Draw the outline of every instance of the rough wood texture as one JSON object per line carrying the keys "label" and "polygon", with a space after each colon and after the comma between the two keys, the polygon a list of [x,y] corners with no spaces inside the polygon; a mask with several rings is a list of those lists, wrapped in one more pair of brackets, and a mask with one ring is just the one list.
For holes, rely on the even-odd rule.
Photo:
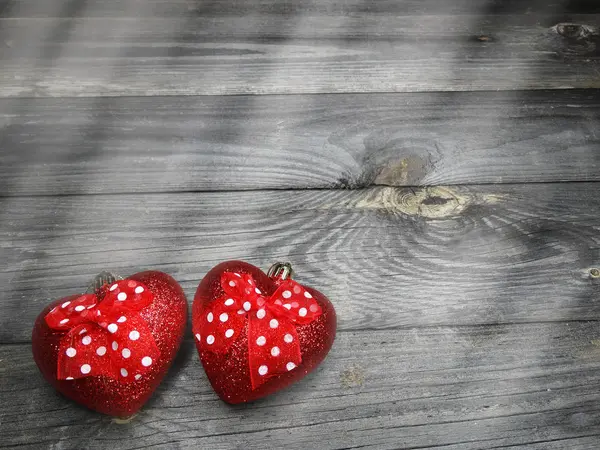
{"label": "rough wood texture", "polygon": [[0,171],[1,195],[154,192],[209,190],[363,187],[373,185],[417,185],[600,180],[600,94],[593,91],[344,95],[191,97],[84,99],[0,99],[0,146],[3,150]]}
{"label": "rough wood texture", "polygon": [[270,94],[499,90],[578,88],[600,87],[597,76],[600,65],[600,18],[596,15],[561,15],[546,8],[545,14],[494,15],[399,15],[363,12],[330,16],[257,14],[236,16],[160,18],[34,19],[0,19],[2,51],[0,55],[0,97],[115,96]]}
{"label": "rough wood texture", "polygon": [[383,329],[409,326],[462,325],[580,320],[600,320],[600,278],[594,278],[589,270],[600,263],[600,200],[597,183],[571,184],[521,185],[412,189],[380,188],[358,191],[267,191],[220,193],[7,198],[0,200],[0,259],[3,267],[0,277],[0,343],[28,341],[34,318],[49,300],[84,291],[90,278],[105,268],[126,275],[148,267],[166,271],[180,281],[190,299],[202,275],[223,259],[243,259],[265,268],[278,259],[292,261],[300,280],[323,291],[332,299],[339,314],[339,330]]}
{"label": "rough wood texture", "polygon": [[596,0],[530,0],[526,2],[513,0],[455,0],[451,1],[429,0],[309,0],[300,2],[296,0],[229,0],[225,1],[209,0],[108,0],[96,1],[74,0],[47,0],[43,2],[36,0],[0,0],[0,17],[145,17],[203,17],[257,14],[286,16],[293,15],[353,15],[359,13],[404,15],[408,14],[418,16],[440,14],[459,14],[474,15],[493,14],[497,15],[546,13],[559,14],[600,13],[600,6]]}
{"label": "rough wood texture", "polygon": [[593,449],[600,440],[600,331],[595,323],[503,325],[492,327],[443,327],[340,333],[330,355],[316,373],[283,392],[251,405],[231,407],[219,401],[208,385],[191,341],[187,341],[176,365],[145,409],[129,423],[121,424],[83,409],[56,394],[41,378],[30,356],[28,344],[0,347],[0,408],[2,412],[0,449],[36,442],[47,448],[110,448],[130,449],[156,446],[171,448],[316,448],[323,449],[363,447],[408,449],[438,447],[461,450],[518,446],[545,449]]}
{"label": "rough wood texture", "polygon": [[[0,0],[0,443],[0,448],[304,448],[597,450],[600,446],[600,78],[600,2],[591,0]],[[236,257],[266,268],[276,260],[292,260],[299,280],[321,290],[333,300],[339,315],[339,335],[330,356],[316,373],[282,393],[251,405],[229,407],[218,400],[208,385],[189,335],[170,375],[144,410],[127,424],[94,414],[58,396],[41,378],[29,353],[32,321],[49,300],[84,290],[92,277],[105,268],[124,275],[147,268],[165,270],[181,282],[190,300],[200,279],[216,263]]]}

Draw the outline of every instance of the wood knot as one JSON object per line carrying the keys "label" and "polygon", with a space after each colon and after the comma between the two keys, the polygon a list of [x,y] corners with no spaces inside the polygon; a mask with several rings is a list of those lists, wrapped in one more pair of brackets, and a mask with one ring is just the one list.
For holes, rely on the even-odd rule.
{"label": "wood knot", "polygon": [[359,367],[352,367],[341,373],[340,378],[341,385],[346,388],[359,387],[363,385],[365,378],[365,374],[363,369]]}
{"label": "wood knot", "polygon": [[372,191],[369,195],[359,201],[356,206],[360,208],[379,209],[391,212],[399,212],[407,215],[423,217],[429,219],[440,219],[460,215],[471,202],[471,196],[467,194],[460,194],[451,188],[445,187],[405,188],[402,189],[387,187]]}
{"label": "wood knot", "polygon": [[594,278],[600,278],[600,269],[596,268],[591,268],[589,271],[591,277]]}
{"label": "wood knot", "polygon": [[415,215],[430,219],[440,219],[460,215],[470,202],[470,197],[466,195],[461,195],[455,191],[449,188],[439,187],[428,187],[420,189],[409,189],[405,190],[401,193],[399,201],[402,211],[407,214]]}
{"label": "wood knot", "polygon": [[478,35],[473,35],[470,40],[476,42],[485,43],[494,42],[495,40],[492,36],[485,34],[480,34]]}
{"label": "wood knot", "polygon": [[556,30],[558,34],[570,40],[575,40],[577,41],[589,39],[593,35],[595,30],[592,27],[585,25],[570,23],[561,23],[556,25]]}
{"label": "wood knot", "polygon": [[551,46],[556,53],[568,57],[583,57],[598,56],[598,52],[600,48],[600,36],[597,28],[593,26],[585,24],[567,23],[559,23],[550,29],[554,34],[555,39],[550,40]]}

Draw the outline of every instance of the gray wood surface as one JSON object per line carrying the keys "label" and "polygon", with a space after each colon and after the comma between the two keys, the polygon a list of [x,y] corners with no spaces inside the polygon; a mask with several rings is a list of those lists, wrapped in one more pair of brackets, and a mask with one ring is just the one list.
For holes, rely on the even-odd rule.
{"label": "gray wood surface", "polygon": [[406,94],[126,98],[94,99],[0,99],[0,146],[3,150],[0,171],[0,191],[5,195],[107,193],[309,188],[355,188],[373,185],[417,185],[600,180],[600,96],[597,91],[566,91],[475,93],[430,93]]}
{"label": "gray wood surface", "polygon": [[600,16],[592,14],[562,16],[552,9],[544,9],[544,14],[492,15],[448,15],[374,14],[369,11],[334,15],[275,15],[262,13],[235,15],[139,19],[123,17],[101,18],[0,18],[2,52],[0,56],[0,97],[117,96],[270,94],[449,91],[590,88],[599,88]]}
{"label": "gray wood surface", "polygon": [[600,262],[600,191],[596,183],[509,185],[443,188],[403,189],[387,187],[353,191],[257,191],[249,192],[5,198],[0,201],[0,234],[3,244],[0,255],[4,267],[0,275],[0,342],[28,342],[33,320],[49,300],[83,291],[94,274],[106,269],[126,275],[147,267],[165,271],[181,282],[190,300],[202,275],[222,260],[243,259],[266,269],[277,259],[291,260],[301,281],[320,289],[333,300],[339,314],[339,327],[341,331],[439,325],[464,325],[581,320],[600,320],[600,278],[593,278],[589,271]]}
{"label": "gray wood surface", "polygon": [[[0,0],[0,448],[70,449],[201,448],[304,448],[598,450],[600,439],[600,1],[589,0]],[[189,333],[172,371],[142,412],[126,423],[90,412],[61,397],[43,381],[31,357],[30,334],[35,317],[49,300],[85,290],[89,279],[106,268],[124,275],[146,269],[164,270],[180,281],[190,301],[201,277],[218,262],[239,258],[265,268],[276,260],[292,261],[299,281],[323,291],[333,301],[339,316],[338,337],[329,357],[315,373],[285,391],[253,404],[230,407],[218,400],[204,376]]]}
{"label": "gray wood surface", "polygon": [[509,0],[455,0],[451,1],[429,0],[309,0],[301,2],[296,0],[229,0],[225,1],[207,0],[108,0],[96,1],[74,0],[47,0],[43,2],[35,0],[0,0],[0,17],[145,17],[204,17],[258,14],[279,16],[300,15],[354,15],[358,13],[406,15],[420,16],[442,14],[480,15],[489,14],[496,15],[550,13],[558,15],[565,15],[581,13],[600,13],[600,5],[594,0],[530,0],[526,2]]}
{"label": "gray wood surface", "polygon": [[316,372],[286,391],[250,405],[230,407],[218,400],[206,380],[191,340],[186,341],[181,357],[146,408],[130,422],[124,424],[88,411],[59,396],[42,380],[31,358],[28,344],[0,346],[0,409],[5,412],[2,418],[0,448],[38,443],[48,448],[214,448],[276,448],[321,449],[371,447],[384,449],[407,448],[479,449],[484,448],[592,449],[597,445],[600,433],[600,332],[596,322],[580,323],[502,325],[491,327],[458,327],[406,328],[375,331],[341,332],[329,356]]}

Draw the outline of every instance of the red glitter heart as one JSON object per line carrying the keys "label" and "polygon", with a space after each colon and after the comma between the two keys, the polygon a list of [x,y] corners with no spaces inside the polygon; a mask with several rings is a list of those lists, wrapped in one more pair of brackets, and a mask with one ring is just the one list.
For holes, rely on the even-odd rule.
{"label": "red glitter heart", "polygon": [[211,385],[220,398],[231,405],[256,400],[280,390],[303,378],[320,364],[328,353],[334,341],[336,330],[336,314],[330,301],[320,292],[275,275],[270,277],[253,265],[240,261],[229,261],[220,264],[212,269],[199,284],[192,307],[192,326],[199,355]]}
{"label": "red glitter heart", "polygon": [[[32,334],[32,350],[35,361],[43,375],[54,388],[67,397],[93,410],[110,415],[124,418],[135,414],[150,397],[166,374],[177,353],[185,331],[187,316],[187,303],[184,292],[176,281],[167,274],[156,271],[148,271],[134,274],[118,284],[126,291],[128,282],[132,286],[129,298],[125,302],[126,294],[118,294],[122,288],[114,285],[112,293],[109,285],[104,285],[97,291],[97,295],[76,295],[60,299],[47,306],[36,319]],[[94,323],[77,315],[95,312],[100,316],[105,302],[114,302],[116,308],[124,308],[127,303],[134,302],[139,299],[140,305],[132,312],[126,313],[112,324]],[[98,342],[103,334],[117,338],[133,320],[142,334],[133,329],[120,338],[130,341],[130,349],[112,347],[105,342]],[[81,362],[89,362],[83,358],[94,360],[81,366],[81,373],[90,375],[72,379],[64,379],[73,368],[68,365],[82,357]],[[140,354],[135,362],[136,346],[144,341],[144,332],[148,333],[146,347],[151,346],[153,358]],[[69,332],[82,335],[83,345],[70,346],[65,344]],[[141,374],[113,367],[118,356],[124,359],[120,366],[135,367]],[[68,324],[67,317],[80,322],[74,329],[60,329],[62,323]],[[104,363],[102,374],[97,374],[97,366]],[[67,356],[59,360],[59,353],[61,349]],[[151,291],[147,298],[144,289]],[[108,317],[111,310],[105,307]],[[95,335],[89,332],[94,327]]]}

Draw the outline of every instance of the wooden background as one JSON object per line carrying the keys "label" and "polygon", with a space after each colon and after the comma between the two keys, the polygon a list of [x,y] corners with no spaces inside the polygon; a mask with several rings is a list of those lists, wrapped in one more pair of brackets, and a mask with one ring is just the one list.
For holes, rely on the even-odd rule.
{"label": "wooden background", "polygon": [[[70,0],[0,0],[0,448],[272,448],[599,449],[600,443],[600,3],[593,0]],[[105,268],[126,275],[149,267],[173,274],[191,299],[199,280],[213,266],[226,259],[242,259],[266,269],[274,260],[291,260],[299,281],[327,293],[339,313],[338,337],[329,357],[313,374],[287,390],[253,404],[231,407],[221,402],[212,391],[201,368],[189,333],[173,369],[146,407],[128,423],[93,413],[61,397],[43,381],[31,357],[30,338],[33,320],[48,301],[83,290],[94,275]]]}

